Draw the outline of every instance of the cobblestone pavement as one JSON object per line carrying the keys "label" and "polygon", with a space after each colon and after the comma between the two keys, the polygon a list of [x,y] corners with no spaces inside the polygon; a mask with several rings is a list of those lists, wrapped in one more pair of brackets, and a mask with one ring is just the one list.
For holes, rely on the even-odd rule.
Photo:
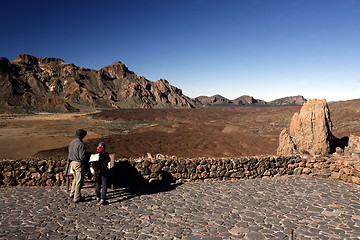
{"label": "cobblestone pavement", "polygon": [[75,204],[68,198],[64,187],[34,187],[4,188],[0,189],[0,239],[167,239],[292,239],[328,239],[360,239],[360,187],[328,179],[289,176],[276,178],[233,181],[203,182],[186,183],[181,185],[131,189],[122,188],[108,191],[109,205],[98,206],[93,194],[93,188],[87,187],[83,191],[87,201]]}

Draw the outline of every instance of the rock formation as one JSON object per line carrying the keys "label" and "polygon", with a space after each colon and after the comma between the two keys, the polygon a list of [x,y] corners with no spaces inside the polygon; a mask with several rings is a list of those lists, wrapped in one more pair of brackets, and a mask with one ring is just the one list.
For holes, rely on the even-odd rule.
{"label": "rock formation", "polygon": [[304,104],[307,100],[302,96],[293,96],[289,97],[286,97],[278,99],[268,102],[269,105],[281,106],[288,105],[300,105],[300,106]]}
{"label": "rock formation", "polygon": [[303,105],[299,113],[295,113],[291,119],[290,130],[284,129],[279,136],[279,146],[277,150],[277,154],[282,155],[308,152],[313,155],[317,155],[328,154],[334,151],[334,144],[335,138],[332,133],[332,123],[330,117],[330,112],[325,99],[321,100],[315,99],[307,102]]}
{"label": "rock formation", "polygon": [[0,110],[7,111],[36,111],[67,112],[100,108],[191,108],[196,107],[196,102],[182,94],[181,90],[171,85],[167,81],[162,79],[155,82],[150,81],[143,77],[137,75],[120,62],[107,66],[99,70],[100,71],[78,67],[71,63],[67,63],[60,59],[54,58],[42,57],[38,58],[33,56],[22,54],[17,57],[13,62],[5,58],[0,58]]}
{"label": "rock formation", "polygon": [[203,105],[207,106],[222,105],[229,105],[231,104],[231,100],[228,99],[218,94],[210,97],[206,96],[200,96],[194,99],[199,102]]}
{"label": "rock formation", "polygon": [[210,97],[206,96],[200,96],[194,99],[196,101],[200,103],[204,106],[258,106],[256,105],[263,106],[269,105],[276,106],[301,105],[303,105],[306,101],[306,99],[302,96],[284,97],[286,98],[277,99],[273,101],[269,102],[263,101],[265,100],[256,99],[252,96],[244,95],[233,100],[230,100],[218,94]]}
{"label": "rock formation", "polygon": [[268,104],[264,101],[259,99],[256,99],[251,96],[245,95],[242,96],[232,101],[234,105],[264,105]]}
{"label": "rock formation", "polygon": [[230,100],[220,95],[215,95],[210,97],[206,96],[200,96],[194,99],[195,101],[199,102],[204,106],[242,106],[261,105],[265,105],[268,104],[264,101],[259,99],[255,99],[251,96],[249,96],[245,95],[235,99],[236,100]]}
{"label": "rock formation", "polygon": [[348,142],[348,146],[346,148],[346,152],[351,153],[349,154],[360,156],[360,136],[352,135],[350,135]]}

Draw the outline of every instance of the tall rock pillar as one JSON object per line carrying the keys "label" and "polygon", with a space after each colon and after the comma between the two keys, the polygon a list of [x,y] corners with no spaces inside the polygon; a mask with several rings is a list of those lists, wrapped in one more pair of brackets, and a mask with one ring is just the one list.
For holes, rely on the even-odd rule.
{"label": "tall rock pillar", "polygon": [[291,119],[289,132],[286,128],[282,131],[279,137],[279,146],[277,150],[277,154],[282,155],[308,152],[313,155],[317,155],[328,154],[334,150],[332,145],[335,138],[332,133],[332,123],[330,117],[330,112],[326,100],[313,99],[305,103],[302,107],[299,113],[295,113]]}

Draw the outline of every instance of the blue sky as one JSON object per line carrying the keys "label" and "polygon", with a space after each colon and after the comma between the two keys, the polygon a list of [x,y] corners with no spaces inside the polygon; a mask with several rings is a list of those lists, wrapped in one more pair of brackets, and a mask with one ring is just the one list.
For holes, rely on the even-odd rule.
{"label": "blue sky", "polygon": [[307,99],[318,98],[325,98],[329,101],[346,100],[360,98],[360,0],[180,0],[169,0],[67,1],[44,1],[40,0],[26,1],[11,0],[1,4],[0,56],[13,60],[20,54],[25,53],[40,57],[57,57],[81,67],[98,69],[117,61],[123,62],[130,70],[153,81],[163,78],[179,88],[189,97],[219,94],[230,99],[245,95],[268,101],[287,96],[302,95]]}

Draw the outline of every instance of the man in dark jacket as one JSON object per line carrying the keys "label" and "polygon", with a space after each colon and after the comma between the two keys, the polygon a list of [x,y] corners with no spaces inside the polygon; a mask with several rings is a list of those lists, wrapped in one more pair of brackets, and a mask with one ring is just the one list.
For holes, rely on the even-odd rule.
{"label": "man in dark jacket", "polygon": [[73,181],[70,193],[70,198],[72,198],[75,203],[82,201],[84,200],[81,196],[81,187],[82,187],[85,175],[85,170],[86,152],[86,148],[84,143],[83,140],[87,134],[86,130],[80,129],[76,131],[75,135],[76,139],[75,139],[70,143],[69,148],[69,155],[68,157],[70,161],[70,165],[73,171],[74,180]]}

